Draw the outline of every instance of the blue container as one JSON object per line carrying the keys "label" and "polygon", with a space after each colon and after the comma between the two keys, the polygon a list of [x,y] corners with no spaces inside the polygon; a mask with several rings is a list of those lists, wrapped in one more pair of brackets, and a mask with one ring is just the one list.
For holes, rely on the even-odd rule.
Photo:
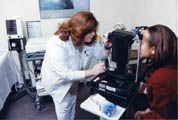
{"label": "blue container", "polygon": [[111,117],[116,111],[116,105],[110,102],[105,102],[107,103],[101,103],[99,106],[100,111],[109,117]]}

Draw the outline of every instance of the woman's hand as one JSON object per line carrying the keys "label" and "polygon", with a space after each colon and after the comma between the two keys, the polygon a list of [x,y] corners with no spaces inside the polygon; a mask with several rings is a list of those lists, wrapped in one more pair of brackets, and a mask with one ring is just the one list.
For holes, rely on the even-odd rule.
{"label": "woman's hand", "polygon": [[104,63],[99,63],[97,64],[91,69],[93,76],[96,76],[106,71],[106,67]]}
{"label": "woman's hand", "polygon": [[104,42],[104,46],[106,50],[110,50],[110,49],[112,46],[112,41],[109,39],[108,39]]}
{"label": "woman's hand", "polygon": [[106,68],[104,63],[100,63],[96,64],[93,68],[89,70],[85,70],[85,78],[87,78],[91,77],[96,76],[106,71]]}
{"label": "woman's hand", "polygon": [[108,54],[109,55],[111,51],[112,45],[112,43],[110,39],[106,39],[108,40],[104,42],[104,48],[106,49],[104,49],[107,55]]}
{"label": "woman's hand", "polygon": [[147,113],[151,112],[152,111],[148,108],[144,111],[137,111],[134,116],[134,118],[139,119],[140,119],[140,116]]}

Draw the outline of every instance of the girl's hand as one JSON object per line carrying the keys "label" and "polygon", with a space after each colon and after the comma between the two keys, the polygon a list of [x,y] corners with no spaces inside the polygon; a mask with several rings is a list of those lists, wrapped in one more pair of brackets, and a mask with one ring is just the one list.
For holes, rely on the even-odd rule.
{"label": "girl's hand", "polygon": [[134,118],[139,119],[140,119],[140,116],[147,113],[151,112],[152,111],[148,108],[144,111],[137,111],[134,116]]}
{"label": "girl's hand", "polygon": [[143,111],[137,111],[134,116],[134,118],[139,119],[141,118],[139,117],[143,114],[145,114],[145,112]]}

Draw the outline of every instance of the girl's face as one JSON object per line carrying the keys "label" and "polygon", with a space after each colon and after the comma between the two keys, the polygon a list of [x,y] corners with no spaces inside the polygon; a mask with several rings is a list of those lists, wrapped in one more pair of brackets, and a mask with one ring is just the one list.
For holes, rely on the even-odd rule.
{"label": "girl's face", "polygon": [[89,33],[84,37],[84,43],[90,43],[93,39],[96,34],[96,31],[93,31]]}
{"label": "girl's face", "polygon": [[143,37],[141,45],[141,56],[144,58],[152,58],[155,53],[155,47],[153,46],[152,48],[149,44],[149,41],[151,38],[148,30],[145,30],[143,33]]}

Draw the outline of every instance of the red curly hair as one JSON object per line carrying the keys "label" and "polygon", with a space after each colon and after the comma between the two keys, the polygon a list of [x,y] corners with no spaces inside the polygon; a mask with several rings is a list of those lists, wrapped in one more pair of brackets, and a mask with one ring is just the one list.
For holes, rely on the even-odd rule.
{"label": "red curly hair", "polygon": [[[68,20],[68,21],[61,24],[58,29],[54,34],[57,35],[59,35],[59,37],[62,41],[66,41],[69,40],[69,36],[71,36],[72,41],[74,45],[75,46],[79,48],[83,45],[84,37],[89,33],[95,30],[96,31],[98,26],[98,22],[94,16],[91,12],[82,11],[80,12],[79,12],[73,16],[72,17],[72,18]],[[93,44],[96,40],[96,34],[92,41],[87,45],[89,45]]]}

